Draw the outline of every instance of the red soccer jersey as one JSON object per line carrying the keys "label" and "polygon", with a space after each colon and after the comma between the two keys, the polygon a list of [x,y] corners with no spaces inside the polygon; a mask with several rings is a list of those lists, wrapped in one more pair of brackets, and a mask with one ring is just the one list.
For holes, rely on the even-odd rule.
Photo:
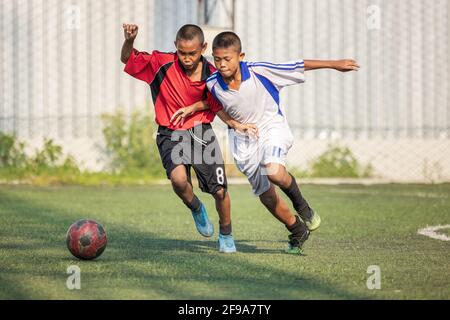
{"label": "red soccer jersey", "polygon": [[[145,82],[150,85],[155,111],[155,120],[159,125],[167,127],[173,130],[186,130],[191,128],[198,123],[209,123],[213,121],[216,112],[221,110],[222,106],[211,94],[207,89],[206,84],[206,80],[216,69],[202,56],[203,67],[201,77],[201,81],[191,81],[187,76],[182,65],[179,61],[177,53],[166,53],[154,51],[150,54],[146,52],[140,52],[134,49],[130,56],[126,65],[124,71],[136,78]],[[207,99],[208,109],[194,114],[186,118],[183,125],[179,124],[173,126],[170,122],[172,115],[179,109]]]}

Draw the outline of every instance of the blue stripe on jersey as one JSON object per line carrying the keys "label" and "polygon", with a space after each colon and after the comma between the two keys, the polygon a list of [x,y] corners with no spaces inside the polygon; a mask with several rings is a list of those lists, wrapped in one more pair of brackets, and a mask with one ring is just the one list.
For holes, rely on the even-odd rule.
{"label": "blue stripe on jersey", "polygon": [[248,69],[247,63],[241,61],[240,63],[241,75],[241,81],[245,81],[249,79],[250,77],[250,73]]}
{"label": "blue stripe on jersey", "polygon": [[281,157],[281,155],[282,149],[280,147],[274,146],[272,150],[272,156]]}
{"label": "blue stripe on jersey", "polygon": [[273,69],[282,70],[295,70],[299,68],[304,68],[304,64],[300,64],[293,67],[278,67],[270,65],[263,64],[257,63],[253,64],[248,66],[251,67],[256,67],[260,66]]}
{"label": "blue stripe on jersey", "polygon": [[279,103],[280,103],[279,94],[278,90],[276,88],[270,80],[269,80],[265,77],[257,73],[255,73],[256,76],[264,86],[269,93],[277,104],[278,108],[278,115],[279,113],[282,117],[283,115],[283,113],[281,111]]}
{"label": "blue stripe on jersey", "polygon": [[208,82],[213,80],[217,78],[217,76],[218,72],[217,71],[213,72],[207,79],[206,82]]}
{"label": "blue stripe on jersey", "polygon": [[290,68],[282,68],[269,66],[263,65],[254,65],[256,66],[252,66],[249,68],[256,67],[263,67],[276,70],[280,70],[291,71],[302,68],[303,68],[305,67],[301,66]]}
{"label": "blue stripe on jersey", "polygon": [[[217,71],[210,77],[207,80],[208,83],[210,80],[217,79],[217,81],[223,90],[225,91],[229,90],[229,87],[223,79],[222,75]],[[241,81],[245,81],[249,79],[250,79],[250,73],[246,62],[240,62],[241,76]]]}
{"label": "blue stripe on jersey", "polygon": [[248,66],[252,66],[254,65],[261,64],[273,66],[278,67],[290,67],[300,65],[304,65],[304,60],[293,63],[278,64],[267,62],[251,62],[247,63]]}
{"label": "blue stripe on jersey", "polygon": [[224,91],[227,91],[228,90],[228,86],[225,82],[220,74],[220,72],[217,76],[217,80],[219,84]]}
{"label": "blue stripe on jersey", "polygon": [[206,81],[207,83],[213,80],[217,79],[217,76],[213,76],[209,77]]}

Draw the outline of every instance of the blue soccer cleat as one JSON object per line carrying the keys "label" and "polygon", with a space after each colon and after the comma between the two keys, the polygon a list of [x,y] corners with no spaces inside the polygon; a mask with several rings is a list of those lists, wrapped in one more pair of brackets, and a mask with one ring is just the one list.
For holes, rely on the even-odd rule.
{"label": "blue soccer cleat", "polygon": [[205,206],[201,202],[200,208],[196,211],[192,211],[192,215],[194,219],[196,227],[198,231],[202,236],[206,237],[210,237],[212,236],[214,232],[214,228],[208,217],[208,215]]}
{"label": "blue soccer cleat", "polygon": [[219,252],[226,253],[232,253],[236,252],[236,249],[233,237],[230,233],[230,235],[223,235],[219,233],[218,241],[219,243]]}

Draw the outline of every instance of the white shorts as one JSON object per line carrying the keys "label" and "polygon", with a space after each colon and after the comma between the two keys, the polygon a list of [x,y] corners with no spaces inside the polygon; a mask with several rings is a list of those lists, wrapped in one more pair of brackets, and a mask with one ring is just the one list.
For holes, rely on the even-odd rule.
{"label": "white shorts", "polygon": [[277,163],[286,166],[287,154],[293,143],[293,136],[286,122],[271,124],[269,128],[259,133],[259,140],[230,131],[230,145],[235,162],[238,168],[248,179],[252,187],[253,192],[257,197],[270,189],[270,183],[265,166],[270,163]]}

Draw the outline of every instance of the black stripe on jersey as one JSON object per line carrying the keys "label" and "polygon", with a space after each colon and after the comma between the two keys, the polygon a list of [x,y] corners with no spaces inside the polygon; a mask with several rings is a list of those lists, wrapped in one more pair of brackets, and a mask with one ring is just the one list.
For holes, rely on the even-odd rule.
{"label": "black stripe on jersey", "polygon": [[202,66],[202,70],[201,79],[202,81],[206,81],[207,79],[211,74],[212,73],[210,69],[210,64],[203,56],[201,57],[203,65]]}
{"label": "black stripe on jersey", "polygon": [[153,100],[153,103],[156,104],[156,101],[158,96],[160,92],[160,87],[166,75],[168,69],[172,66],[173,62],[170,62],[160,67],[153,80],[150,84],[151,91]]}
{"label": "black stripe on jersey", "polygon": [[202,100],[205,101],[203,100],[207,100],[208,95],[207,97],[208,89],[205,85],[205,90],[203,92]]}
{"label": "black stripe on jersey", "polygon": [[[207,79],[212,73],[210,69],[210,64],[207,59],[202,56],[201,57],[200,59],[202,63],[201,80],[202,81],[206,81]],[[178,58],[178,63],[182,71],[186,74],[187,72],[185,68],[179,59]]]}

